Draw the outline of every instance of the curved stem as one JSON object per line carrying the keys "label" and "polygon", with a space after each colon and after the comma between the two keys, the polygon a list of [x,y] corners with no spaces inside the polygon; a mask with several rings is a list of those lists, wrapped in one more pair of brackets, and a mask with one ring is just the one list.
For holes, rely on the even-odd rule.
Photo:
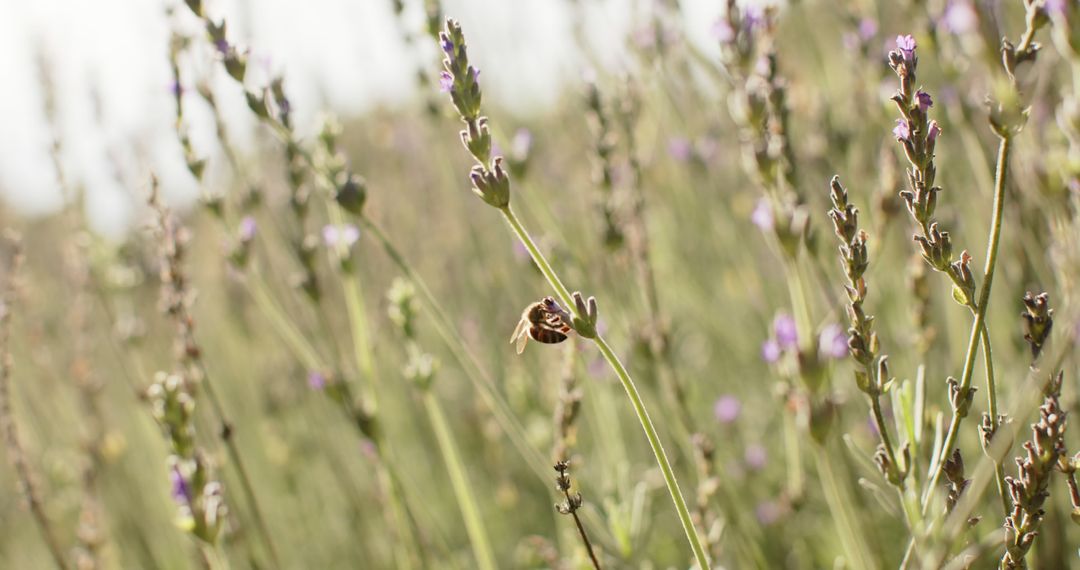
{"label": "curved stem", "polygon": [[[999,426],[999,412],[993,363],[993,353],[987,329],[984,324],[983,330],[981,335],[987,386],[988,412],[992,427],[995,432]],[[1004,514],[1008,516],[1011,510],[1010,502],[1005,485],[1004,467],[1001,459],[993,456],[995,471],[995,481]]]}
{"label": "curved stem", "polygon": [[858,515],[852,511],[853,500],[846,487],[842,485],[834,469],[835,458],[830,455],[824,444],[812,444],[814,459],[822,480],[822,487],[836,526],[839,539],[851,565],[856,568],[879,568],[868,549],[870,546],[865,537],[859,524]]}
{"label": "curved stem", "polygon": [[239,447],[235,440],[234,426],[228,419],[222,402],[217,394],[211,381],[206,367],[202,360],[198,358],[197,365],[202,376],[201,386],[207,394],[221,427],[220,439],[224,442],[228,454],[234,465],[244,496],[256,525],[257,531],[264,543],[274,568],[282,568],[278,553],[267,523],[260,506],[250,477],[242,458]]}
{"label": "curved stem", "polygon": [[[888,424],[885,421],[879,396],[868,396],[871,406],[874,421],[879,434],[888,459],[896,470],[900,470],[900,465],[897,461],[895,450],[888,428]],[[897,488],[901,495],[901,502],[903,499],[903,489],[904,485],[902,481]],[[872,378],[874,372],[868,371]],[[910,468],[910,466],[905,465],[904,469]]]}
{"label": "curved stem", "polygon": [[[708,558],[696,531],[688,508],[666,454],[635,384],[624,366],[604,339],[599,335],[592,339],[619,379],[630,400],[663,475],[685,533],[690,544],[700,570],[708,570],[710,566]],[[576,314],[577,310],[570,293],[537,247],[524,227],[511,208],[508,206],[500,210],[519,239],[529,252],[537,266],[566,306]]]}
{"label": "curved stem", "polygon": [[497,566],[479,508],[444,412],[438,400],[431,391],[425,391],[423,401],[431,422],[459,505],[478,566],[482,570],[495,570]]}
{"label": "curved stem", "polygon": [[373,220],[363,215],[359,220],[380,243],[386,253],[408,279],[415,284],[428,309],[432,313],[434,328],[450,350],[455,359],[465,369],[466,374],[513,444],[541,481],[547,486],[550,479],[548,461],[527,438],[524,429],[516,419],[509,405],[498,392],[492,380],[483,370],[477,358],[464,344],[438,302],[424,281],[390,241],[383,230]]}
{"label": "curved stem", "polygon": [[[985,336],[985,320],[997,259],[1003,215],[1003,208],[1008,162],[1011,146],[1011,136],[1001,137],[998,152],[994,196],[993,214],[988,241],[987,252],[983,283],[975,309],[975,316],[970,335],[962,374],[959,384],[961,395],[970,388],[980,336]],[[942,463],[955,443],[962,417],[954,411],[952,419],[932,474],[922,498],[922,512],[925,513],[934,489],[940,480]],[[988,376],[988,392],[996,409],[996,395],[994,390],[992,371]]]}
{"label": "curved stem", "polygon": [[309,372],[322,370],[325,366],[321,358],[314,347],[288,318],[280,306],[274,301],[261,277],[257,271],[253,271],[247,282],[251,294],[258,307],[277,330],[278,334],[290,347],[292,351]]}

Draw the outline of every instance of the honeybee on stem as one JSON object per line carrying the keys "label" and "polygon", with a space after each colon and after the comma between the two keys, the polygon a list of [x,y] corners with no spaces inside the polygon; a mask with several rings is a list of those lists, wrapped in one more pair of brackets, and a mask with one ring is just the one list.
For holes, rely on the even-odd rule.
{"label": "honeybee on stem", "polygon": [[568,323],[571,316],[550,296],[533,303],[524,310],[509,342],[516,345],[516,353],[522,353],[530,337],[538,342],[546,344],[557,344],[566,340],[572,328]]}

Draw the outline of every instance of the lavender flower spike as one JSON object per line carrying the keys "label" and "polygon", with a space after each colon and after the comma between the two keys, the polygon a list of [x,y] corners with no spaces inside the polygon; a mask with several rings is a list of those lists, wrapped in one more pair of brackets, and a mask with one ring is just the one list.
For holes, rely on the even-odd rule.
{"label": "lavender flower spike", "polygon": [[190,504],[192,497],[191,488],[178,467],[174,465],[171,470],[170,477],[172,485],[171,496],[178,504],[185,505]]}
{"label": "lavender flower spike", "polygon": [[905,59],[910,60],[914,59],[914,53],[917,45],[915,39],[910,35],[897,35],[896,42],[897,49],[901,51]]}
{"label": "lavender flower spike", "polygon": [[836,324],[830,324],[823,329],[819,336],[819,350],[822,356],[833,359],[841,359],[848,355],[848,338],[846,333],[843,328]]}
{"label": "lavender flower spike", "polygon": [[908,123],[905,119],[897,119],[896,123],[897,123],[892,132],[897,139],[897,140],[902,142],[909,140],[910,134],[910,127]]}
{"label": "lavender flower spike", "polygon": [[716,402],[714,406],[714,414],[717,420],[723,424],[731,424],[737,420],[741,412],[741,403],[737,397],[729,394],[721,396]]}
{"label": "lavender flower spike", "polygon": [[933,104],[932,98],[929,94],[925,92],[920,89],[916,93],[916,101],[921,112],[925,114],[928,110]]}
{"label": "lavender flower spike", "polygon": [[776,340],[779,346],[784,349],[792,349],[797,347],[798,341],[798,336],[796,324],[793,318],[789,315],[781,313],[774,320],[773,326]]}

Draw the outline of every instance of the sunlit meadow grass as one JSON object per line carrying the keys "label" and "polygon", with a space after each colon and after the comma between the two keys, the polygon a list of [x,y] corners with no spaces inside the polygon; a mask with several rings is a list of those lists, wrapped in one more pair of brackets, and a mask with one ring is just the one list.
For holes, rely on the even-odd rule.
{"label": "sunlit meadow grass", "polygon": [[[174,79],[176,151],[204,196],[193,208],[159,201],[157,172],[114,170],[145,220],[124,242],[111,242],[87,231],[81,181],[66,173],[62,139],[52,149],[67,208],[51,217],[24,220],[0,211],[6,233],[0,253],[0,422],[6,460],[0,470],[0,568],[975,568],[1080,568],[1078,458],[1069,420],[1077,407],[1076,341],[1080,266],[1080,4],[1065,0],[831,3],[718,3],[706,48],[693,41],[677,1],[634,6],[641,25],[625,40],[623,65],[591,70],[538,115],[517,116],[482,87],[500,79],[475,67],[488,47],[435,1],[391,5],[406,43],[424,54],[416,98],[393,108],[297,126],[287,78],[253,71],[247,45],[210,2],[171,4],[172,35],[160,38]],[[241,148],[222,112],[241,107],[251,123],[259,150]],[[188,133],[193,114],[214,118],[217,142],[202,149]],[[525,311],[526,347],[519,356],[510,337]]]}

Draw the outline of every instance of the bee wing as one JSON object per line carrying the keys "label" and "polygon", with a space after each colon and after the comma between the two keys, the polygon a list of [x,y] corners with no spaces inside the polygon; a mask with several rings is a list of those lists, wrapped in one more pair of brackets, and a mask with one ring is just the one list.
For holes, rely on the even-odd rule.
{"label": "bee wing", "polygon": [[510,342],[512,344],[516,342],[520,342],[520,338],[525,335],[527,327],[530,325],[526,320],[522,319],[517,324],[511,337]]}
{"label": "bee wing", "polygon": [[522,332],[516,339],[516,353],[520,355],[523,351],[529,339],[528,329],[526,327]]}

